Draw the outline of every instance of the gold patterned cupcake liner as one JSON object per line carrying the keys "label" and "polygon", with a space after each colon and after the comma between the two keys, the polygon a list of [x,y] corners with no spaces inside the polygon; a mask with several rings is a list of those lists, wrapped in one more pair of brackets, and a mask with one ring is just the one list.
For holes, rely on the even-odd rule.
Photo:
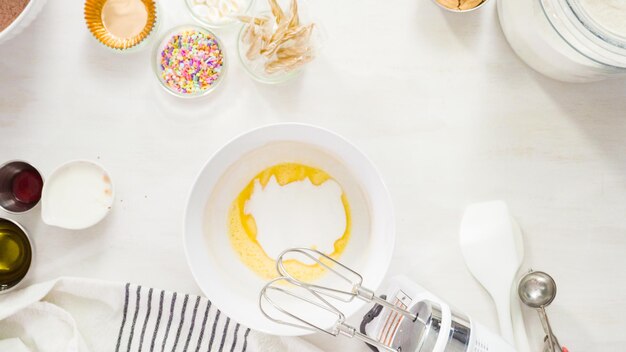
{"label": "gold patterned cupcake liner", "polygon": [[141,0],[147,11],[148,15],[146,24],[140,33],[130,38],[120,38],[115,36],[108,31],[105,26],[102,19],[102,10],[105,3],[109,0],[86,0],[84,10],[85,19],[87,26],[94,37],[103,44],[108,47],[119,50],[129,49],[136,46],[146,39],[155,29],[157,21],[157,6],[155,0]]}

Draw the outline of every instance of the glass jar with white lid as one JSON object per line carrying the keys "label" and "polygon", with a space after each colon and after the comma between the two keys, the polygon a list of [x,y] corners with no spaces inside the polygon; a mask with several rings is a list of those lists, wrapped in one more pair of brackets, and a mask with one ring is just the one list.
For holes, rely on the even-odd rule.
{"label": "glass jar with white lid", "polygon": [[585,82],[596,81],[614,77],[626,77],[626,0],[498,0],[498,12],[503,31],[512,48],[529,66],[545,75],[558,80],[572,82]]}

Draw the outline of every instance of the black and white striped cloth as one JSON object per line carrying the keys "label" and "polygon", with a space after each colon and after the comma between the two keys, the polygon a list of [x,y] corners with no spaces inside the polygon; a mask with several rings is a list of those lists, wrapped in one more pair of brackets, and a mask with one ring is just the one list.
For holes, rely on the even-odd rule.
{"label": "black and white striped cloth", "polygon": [[0,295],[0,352],[168,352],[292,352],[320,352],[313,346],[300,338],[284,338],[257,333],[229,318],[207,299],[199,296],[173,292],[136,285],[75,278],[61,278]]}
{"label": "black and white striped cloth", "polygon": [[161,352],[188,351],[203,352],[207,351],[228,352],[245,352],[247,348],[250,329],[242,326],[225,315],[207,299],[198,296],[153,289],[127,283],[125,287],[124,306],[115,351],[120,352],[140,351]]}

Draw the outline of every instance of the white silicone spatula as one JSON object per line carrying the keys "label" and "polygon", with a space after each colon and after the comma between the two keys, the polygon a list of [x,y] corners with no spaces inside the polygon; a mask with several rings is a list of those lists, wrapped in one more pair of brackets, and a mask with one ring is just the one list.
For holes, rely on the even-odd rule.
{"label": "white silicone spatula", "polygon": [[[490,294],[495,304],[499,319],[501,335],[510,343],[516,346],[518,352],[526,352],[530,351],[518,300],[511,301],[515,278],[523,259],[523,246],[520,229],[511,217],[506,203],[499,201],[491,201],[469,205],[466,210],[460,227],[460,245],[467,266],[472,274]],[[512,311],[515,318],[510,317]]]}

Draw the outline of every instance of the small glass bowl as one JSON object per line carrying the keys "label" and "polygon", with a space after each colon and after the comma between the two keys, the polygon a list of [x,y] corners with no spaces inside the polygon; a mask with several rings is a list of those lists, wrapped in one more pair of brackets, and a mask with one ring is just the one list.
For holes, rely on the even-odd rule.
{"label": "small glass bowl", "polygon": [[[195,98],[205,96],[214,91],[222,82],[227,71],[227,58],[222,41],[211,31],[205,28],[194,25],[183,25],[171,29],[159,40],[154,50],[152,62],[153,70],[158,81],[165,90],[176,97],[185,98]],[[222,67],[219,76],[208,89],[193,93],[186,93],[177,91],[171,88],[163,79],[161,75],[162,71],[160,61],[161,53],[168,41],[175,35],[187,31],[194,31],[213,36],[221,50],[222,56]]]}
{"label": "small glass bowl", "polygon": [[[310,62],[292,71],[283,71],[269,74],[265,70],[264,65],[267,60],[263,58],[251,61],[246,56],[249,45],[243,42],[243,36],[248,24],[243,24],[237,39],[237,48],[240,61],[248,74],[255,80],[261,83],[268,84],[281,84],[291,80],[299,76],[306,67],[313,62]],[[304,2],[299,4],[301,22],[306,23],[316,23],[311,36],[311,44],[314,48],[315,56],[312,61],[316,61],[324,45],[326,38],[326,33],[323,27],[320,23],[309,18]],[[273,18],[270,11],[265,11],[252,15],[254,17],[264,17]]]}
{"label": "small glass bowl", "polygon": [[255,80],[261,83],[270,84],[279,84],[284,83],[298,76],[302,71],[304,67],[299,68],[293,71],[283,71],[271,74],[266,72],[264,66],[266,59],[260,58],[253,61],[249,60],[246,56],[248,45],[243,42],[242,38],[247,25],[243,25],[237,39],[237,46],[239,59],[248,74]]}
{"label": "small glass bowl", "polygon": [[204,26],[214,29],[218,29],[225,28],[233,26],[239,22],[234,16],[237,15],[244,15],[248,13],[253,6],[256,0],[218,0],[221,1],[238,1],[242,3],[242,5],[239,12],[235,13],[231,18],[224,18],[224,20],[219,22],[211,21],[206,18],[204,18],[195,11],[194,10],[194,6],[198,6],[193,3],[198,0],[185,0],[188,9],[192,17],[199,23]]}
{"label": "small glass bowl", "polygon": [[466,9],[459,10],[459,9],[452,8],[448,7],[436,0],[432,1],[441,8],[447,11],[457,13],[464,13],[474,11],[478,9],[484,5],[489,1],[485,0],[473,7]]}

